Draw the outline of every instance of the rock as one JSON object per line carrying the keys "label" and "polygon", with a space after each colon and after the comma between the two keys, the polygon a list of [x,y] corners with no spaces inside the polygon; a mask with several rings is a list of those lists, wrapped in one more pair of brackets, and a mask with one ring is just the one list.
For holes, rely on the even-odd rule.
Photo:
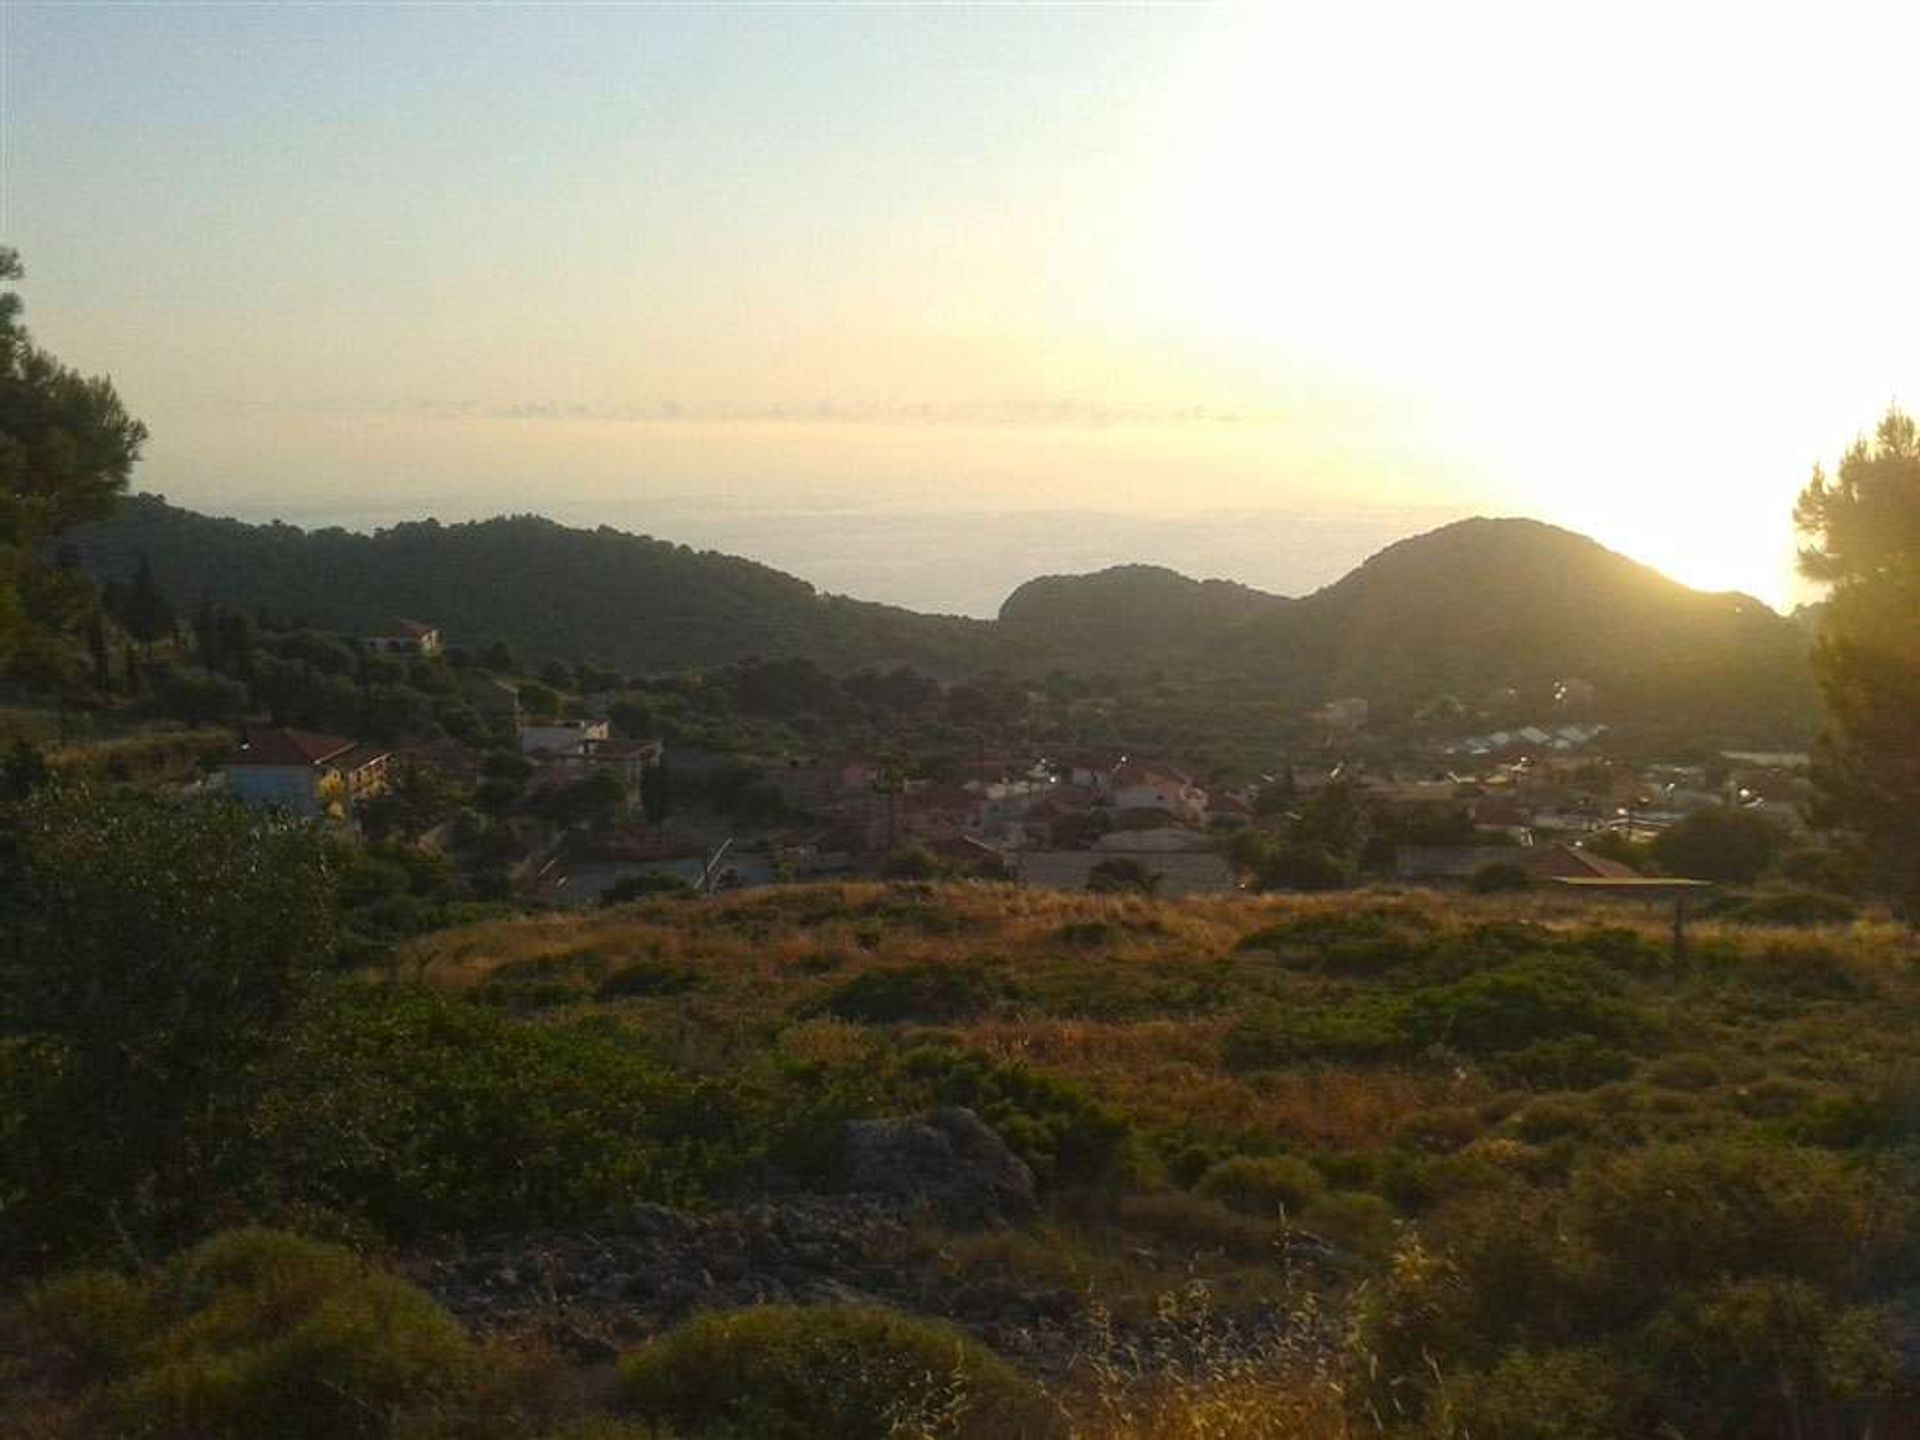
{"label": "rock", "polygon": [[949,1225],[981,1225],[1026,1218],[1038,1209],[1034,1174],[976,1114],[961,1107],[945,1107],[923,1117],[849,1122],[845,1132],[847,1190],[857,1194],[881,1195],[931,1209]]}
{"label": "rock", "polygon": [[634,1235],[666,1240],[679,1239],[693,1227],[690,1218],[681,1212],[662,1205],[642,1202],[634,1204],[627,1212],[625,1228]]}

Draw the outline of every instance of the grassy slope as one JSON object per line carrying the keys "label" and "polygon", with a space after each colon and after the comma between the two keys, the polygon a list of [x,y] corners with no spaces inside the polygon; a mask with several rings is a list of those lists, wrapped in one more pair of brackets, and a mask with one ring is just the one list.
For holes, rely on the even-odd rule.
{"label": "grassy slope", "polygon": [[[1476,926],[1524,920],[1567,935],[1602,927],[1630,929],[1658,948],[1668,943],[1663,911],[1548,898],[1482,899],[1433,895],[1152,900],[969,887],[834,886],[767,892],[705,904],[659,903],[604,912],[488,924],[426,937],[406,951],[401,964],[438,988],[487,991],[509,1003],[519,987],[533,1009],[579,1006],[608,1010],[643,1032],[670,1032],[685,1059],[719,1066],[771,1044],[808,1047],[850,1043],[848,1023],[812,1013],[860,973],[908,965],[960,966],[985,975],[988,998],[969,1014],[930,1017],[941,1029],[983,1049],[1085,1082],[1150,1129],[1239,1144],[1347,1148],[1391,1145],[1411,1121],[1436,1107],[1511,1110],[1527,1093],[1461,1057],[1398,1055],[1257,1069],[1227,1064],[1222,1041],[1252,1009],[1271,1002],[1306,1009],[1396,984],[1389,971],[1374,980],[1328,974],[1245,942],[1273,926],[1316,919],[1365,927],[1374,915],[1410,916],[1439,936],[1469,940]],[[1903,1062],[1919,990],[1908,976],[1914,944],[1891,926],[1790,933],[1696,924],[1694,966],[1620,978],[1661,1039],[1639,1047],[1635,1077],[1601,1097],[1655,1128],[1674,1107],[1654,1079],[1676,1053],[1710,1057],[1720,1080],[1691,1088],[1687,1108],[1701,1125],[1741,1125],[1741,1096],[1771,1076],[1828,1094]],[[594,1000],[603,977],[639,962],[686,972],[688,987],[670,996]]]}

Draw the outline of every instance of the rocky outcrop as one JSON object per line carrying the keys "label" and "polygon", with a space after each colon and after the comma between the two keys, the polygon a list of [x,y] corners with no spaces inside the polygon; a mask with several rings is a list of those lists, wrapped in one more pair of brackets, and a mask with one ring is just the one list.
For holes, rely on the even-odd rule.
{"label": "rocky outcrop", "polygon": [[974,1111],[948,1106],[917,1118],[865,1120],[848,1123],[844,1138],[845,1187],[851,1194],[880,1196],[929,1212],[948,1226],[979,1226],[1025,1220],[1038,1210],[1034,1173]]}
{"label": "rocky outcrop", "polygon": [[407,1273],[468,1324],[483,1333],[540,1334],[581,1359],[602,1359],[701,1310],[769,1303],[882,1303],[952,1319],[1006,1349],[1032,1349],[1036,1332],[1059,1332],[1082,1308],[1075,1294],[1010,1274],[981,1273],[954,1284],[915,1211],[875,1196],[797,1197],[700,1215],[643,1204],[618,1221],[589,1231],[503,1236],[413,1258]]}

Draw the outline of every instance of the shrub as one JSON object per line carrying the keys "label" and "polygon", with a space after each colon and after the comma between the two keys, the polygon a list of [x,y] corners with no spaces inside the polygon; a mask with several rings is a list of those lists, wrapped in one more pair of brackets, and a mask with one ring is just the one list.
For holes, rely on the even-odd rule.
{"label": "shrub", "polygon": [[1317,1058],[1360,1060],[1383,1058],[1407,1049],[1405,1002],[1396,996],[1372,993],[1332,1006],[1308,1009],[1276,1004],[1259,1008],[1242,1019],[1222,1040],[1222,1055],[1229,1068],[1243,1071],[1282,1067]]}
{"label": "shrub", "polygon": [[1357,872],[1352,862],[1329,848],[1303,841],[1291,841],[1282,845],[1260,871],[1258,878],[1261,888],[1271,890],[1325,891],[1348,888],[1355,883]]}
{"label": "shrub", "polygon": [[911,1048],[904,1057],[906,1076],[926,1102],[967,1106],[985,1120],[1032,1170],[1044,1188],[1124,1187],[1142,1182],[1149,1167],[1130,1121],[1121,1113],[1103,1103],[1073,1082],[946,1044],[930,1044]]}
{"label": "shrub", "polygon": [[1257,1157],[1235,1156],[1211,1167],[1195,1188],[1197,1195],[1222,1203],[1240,1213],[1269,1219],[1281,1213],[1297,1219],[1322,1193],[1325,1187],[1318,1171],[1308,1162],[1292,1156]]}
{"label": "shrub", "polygon": [[344,993],[315,1016],[278,1072],[262,1108],[259,1132],[269,1179],[282,1201],[304,1201],[368,1218],[390,1235],[584,1221],[636,1198],[682,1204],[702,1197],[717,1172],[746,1160],[731,1094],[713,1085],[701,1086],[661,1068],[631,1037],[600,1023],[538,1024],[519,1021],[474,1004],[424,993],[370,987]]}
{"label": "shrub", "polygon": [[1665,1057],[1649,1066],[1646,1073],[1647,1080],[1654,1085],[1668,1089],[1686,1091],[1704,1091],[1718,1085],[1722,1078],[1718,1067],[1710,1057],[1696,1052],[1686,1052]]}
{"label": "shrub", "polygon": [[879,966],[863,972],[837,988],[819,1008],[839,1018],[862,1023],[885,1024],[911,1021],[927,1024],[945,1024],[972,1018],[992,1006],[998,992],[992,976],[981,965],[928,962]]}
{"label": "shrub", "polygon": [[1468,880],[1468,889],[1474,893],[1488,894],[1526,891],[1532,888],[1532,877],[1522,866],[1509,862],[1492,862],[1477,869]]}
{"label": "shrub", "polygon": [[371,1267],[344,1248],[257,1228],[224,1233],[175,1258],[144,1283],[108,1279],[93,1271],[42,1288],[29,1303],[30,1319],[56,1346],[86,1348],[103,1372],[105,1406],[125,1433],[181,1440],[296,1440],[385,1435],[407,1412],[430,1413],[455,1403],[476,1378],[474,1349],[456,1323],[421,1291]]}
{"label": "shrub", "polygon": [[96,1379],[109,1375],[130,1361],[151,1323],[143,1289],[124,1274],[100,1269],[84,1269],[59,1276],[28,1293],[23,1309],[38,1339],[69,1362]]}
{"label": "shrub", "polygon": [[[1865,1308],[1842,1306],[1801,1280],[1770,1278],[1716,1281],[1696,1292],[1680,1295],[1647,1325],[1634,1346],[1656,1381],[1655,1413],[1646,1417],[1662,1429],[1710,1440],[1757,1440],[1819,1433],[1838,1404],[1891,1395],[1900,1367],[1895,1334],[1886,1316]],[[1877,1428],[1865,1414],[1848,1427],[1849,1433],[1874,1433]]]}
{"label": "shrub", "polygon": [[876,1306],[765,1307],[699,1316],[622,1359],[620,1367],[625,1398],[643,1417],[697,1434],[776,1440],[877,1440],[934,1429],[962,1440],[1051,1440],[1066,1433],[1058,1412],[1037,1387],[959,1331]]}
{"label": "shrub", "polygon": [[1574,1176],[1573,1198],[1578,1221],[1610,1262],[1610,1275],[1629,1306],[1682,1285],[1729,1275],[1770,1274],[1840,1284],[1870,1259],[1870,1247],[1886,1220],[1872,1186],[1827,1152],[1714,1141],[1656,1146],[1587,1167]]}
{"label": "shrub", "polygon": [[1430,1421],[1427,1431],[1432,1436],[1473,1440],[1611,1440],[1623,1433],[1615,1392],[1619,1387],[1618,1371],[1604,1357],[1586,1350],[1536,1351],[1517,1349],[1508,1352],[1488,1371],[1448,1377],[1444,1408]]}
{"label": "shrub", "polygon": [[1199,1252],[1218,1251],[1240,1258],[1274,1257],[1284,1232],[1275,1218],[1260,1218],[1232,1209],[1213,1199],[1173,1190],[1123,1197],[1115,1208],[1115,1218],[1127,1229],[1177,1247]]}
{"label": "shrub", "polygon": [[1139,860],[1128,857],[1115,857],[1101,860],[1091,867],[1086,889],[1098,893],[1153,895],[1158,886],[1160,877]]}
{"label": "shrub", "polygon": [[1603,1041],[1627,1039],[1643,1028],[1634,1012],[1623,1002],[1605,994],[1584,967],[1545,958],[1508,965],[1464,978],[1449,985],[1425,987],[1408,996],[1405,1022],[1409,1039],[1418,1045],[1442,1044],[1477,1055],[1515,1051],[1541,1041],[1583,1034]]}
{"label": "shrub", "polygon": [[1669,873],[1724,883],[1750,884],[1765,870],[1787,837],[1775,823],[1751,812],[1714,808],[1694,812],[1655,838],[1651,853]]}
{"label": "shrub", "polygon": [[1534,1143],[1551,1140],[1565,1136],[1581,1137],[1591,1133],[1595,1127],[1595,1118],[1591,1111],[1579,1104],[1549,1096],[1530,1104],[1514,1121],[1514,1131],[1521,1139]]}
{"label": "shrub", "polygon": [[1272,952],[1291,968],[1324,970],[1330,973],[1360,976],[1376,975],[1425,956],[1431,951],[1433,922],[1419,911],[1399,908],[1305,915],[1247,934],[1236,945],[1237,950]]}
{"label": "shrub", "polygon": [[597,993],[601,999],[632,998],[683,994],[697,987],[700,974],[689,966],[661,960],[643,960],[610,973],[598,986]]}
{"label": "shrub", "polygon": [[1494,1068],[1508,1079],[1535,1089],[1585,1090],[1626,1078],[1634,1071],[1634,1059],[1625,1052],[1603,1044],[1591,1035],[1574,1035],[1563,1039],[1540,1041],[1500,1056]]}
{"label": "shrub", "polygon": [[1725,913],[1725,917],[1745,924],[1787,926],[1815,926],[1852,923],[1860,917],[1860,908],[1852,902],[1834,895],[1811,891],[1790,891],[1754,897],[1738,904]]}
{"label": "shrub", "polygon": [[12,1124],[0,1123],[0,1193],[17,1192],[0,1211],[0,1244],[55,1251],[129,1233],[136,1242],[188,1232],[242,1179],[232,1162],[244,1153],[252,1099],[248,1072],[282,1051],[302,1002],[332,954],[334,904],[327,851],[311,826],[252,813],[226,801],[47,788],[10,816],[6,861],[0,865],[0,1015],[12,1046],[0,1077],[13,1092],[0,1101]]}
{"label": "shrub", "polygon": [[653,898],[692,898],[698,894],[696,888],[686,880],[672,873],[653,871],[623,877],[603,892],[597,903],[602,907],[610,907]]}
{"label": "shrub", "polygon": [[1337,1245],[1367,1257],[1377,1259],[1385,1256],[1393,1247],[1398,1227],[1392,1207],[1378,1195],[1331,1190],[1314,1200],[1303,1216],[1305,1227]]}

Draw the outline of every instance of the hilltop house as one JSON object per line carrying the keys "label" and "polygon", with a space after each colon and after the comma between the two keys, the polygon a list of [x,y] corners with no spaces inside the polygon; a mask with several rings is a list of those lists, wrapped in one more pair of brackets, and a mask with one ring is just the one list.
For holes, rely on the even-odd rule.
{"label": "hilltop house", "polygon": [[540,760],[582,759],[594,744],[608,740],[610,727],[606,720],[564,720],[552,722],[523,725],[520,737],[522,754],[529,759]]}
{"label": "hilltop house", "polygon": [[1160,811],[1179,821],[1194,824],[1204,823],[1207,813],[1208,794],[1180,772],[1128,760],[1115,767],[1109,778],[1106,792],[1109,804],[1114,811]]}
{"label": "hilltop house", "polygon": [[441,647],[440,633],[437,627],[402,618],[395,618],[378,634],[359,637],[361,646],[373,654],[430,655],[438,653]]}
{"label": "hilltop house", "polygon": [[226,759],[223,769],[227,791],[252,808],[281,808],[309,818],[347,819],[356,804],[379,794],[386,788],[389,751],[381,747],[299,729],[249,726],[238,748]]}
{"label": "hilltop house", "polygon": [[1489,865],[1511,865],[1535,880],[1564,879],[1636,879],[1639,873],[1619,862],[1564,842],[1546,845],[1466,846],[1400,846],[1395,853],[1394,877],[1405,882],[1434,885],[1464,884]]}

